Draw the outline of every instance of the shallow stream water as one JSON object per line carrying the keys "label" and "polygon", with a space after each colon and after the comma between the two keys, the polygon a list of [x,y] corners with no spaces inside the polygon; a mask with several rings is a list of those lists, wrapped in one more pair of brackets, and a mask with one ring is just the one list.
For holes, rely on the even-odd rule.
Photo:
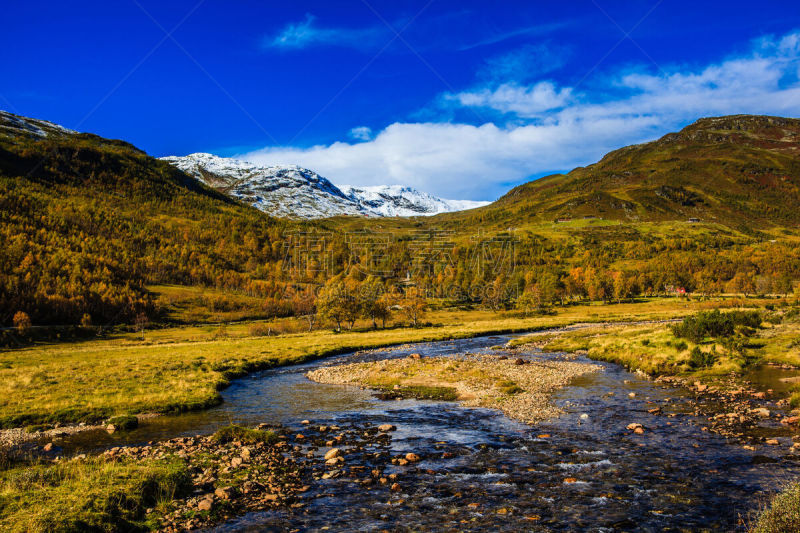
{"label": "shallow stream water", "polygon": [[[224,404],[200,413],[151,420],[129,434],[85,434],[70,441],[70,445],[81,449],[122,445],[211,432],[222,425],[272,423],[301,429],[300,420],[350,427],[390,423],[398,426],[391,443],[391,453],[414,451],[425,459],[413,467],[389,467],[385,473],[397,472],[402,489],[398,494],[383,487],[364,487],[344,478],[316,481],[298,510],[250,514],[217,527],[218,531],[344,530],[349,531],[538,531],[740,531],[755,509],[767,499],[767,495],[800,474],[800,463],[786,453],[788,438],[783,430],[783,445],[750,451],[702,428],[704,420],[693,418],[689,392],[651,382],[613,364],[599,363],[604,371],[583,376],[556,394],[553,400],[566,411],[561,417],[533,426],[518,423],[493,410],[464,408],[453,403],[407,400],[383,401],[356,387],[319,384],[309,381],[303,374],[319,366],[406,356],[413,352],[428,356],[446,356],[468,352],[503,353],[491,347],[505,344],[512,336],[496,336],[419,344],[390,349],[349,354],[301,365],[270,370],[237,380],[223,392]],[[521,356],[543,362],[572,356],[531,351]],[[645,435],[636,435],[625,428],[634,421],[646,427]],[[662,407],[663,414],[648,414],[653,407]]]}

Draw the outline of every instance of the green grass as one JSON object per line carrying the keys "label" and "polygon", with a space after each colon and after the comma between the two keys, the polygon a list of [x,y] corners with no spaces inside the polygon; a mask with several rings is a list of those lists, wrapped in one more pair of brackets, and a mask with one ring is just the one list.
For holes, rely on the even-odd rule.
{"label": "green grass", "polygon": [[84,460],[66,461],[56,464],[43,464],[20,466],[0,471],[0,530],[10,533],[35,532],[73,532],[94,531],[103,532],[148,530],[157,528],[156,512],[149,522],[145,512],[147,508],[164,506],[189,486],[189,476],[184,462],[176,459],[111,462],[99,456]]}
{"label": "green grass", "polygon": [[[800,318],[781,314],[768,314],[775,324],[767,320],[760,328],[751,331],[752,337],[743,337],[739,334],[730,338],[707,337],[691,340],[675,336],[681,329],[662,324],[594,327],[544,336],[532,335],[519,338],[512,343],[517,346],[533,342],[542,345],[542,350],[554,352],[562,351],[567,352],[584,351],[591,358],[620,364],[631,370],[640,370],[652,375],[690,375],[698,377],[723,375],[741,372],[750,365],[768,363],[778,363],[800,366],[800,342],[797,347],[792,344],[800,332]],[[800,390],[793,397],[794,403],[800,404]]]}
{"label": "green grass", "polygon": [[436,311],[425,318],[438,326],[432,327],[343,332],[338,334],[325,330],[268,337],[249,335],[250,324],[232,324],[222,338],[215,335],[216,326],[169,328],[145,332],[145,342],[136,332],[88,341],[37,346],[0,352],[0,427],[19,427],[34,424],[101,420],[113,416],[148,412],[173,413],[212,406],[220,403],[219,391],[237,377],[256,370],[301,362],[333,354],[405,343],[469,337],[486,334],[518,332],[556,327],[582,322],[649,320],[683,316],[697,310],[700,304],[677,299],[652,299],[640,303],[574,306],[560,309],[556,315],[523,317],[517,314],[486,311]]}
{"label": "green grass", "polygon": [[424,400],[451,401],[456,401],[459,397],[455,388],[446,386],[412,385],[404,385],[394,389],[394,386],[380,385],[375,388],[385,391],[391,398],[410,398]]}
{"label": "green grass", "polygon": [[116,430],[127,431],[135,429],[138,427],[138,419],[136,416],[128,415],[122,415],[120,416],[113,417],[107,422],[111,425],[115,425]]}
{"label": "green grass", "polygon": [[236,441],[249,445],[260,443],[273,443],[278,439],[277,434],[271,431],[265,431],[252,429],[237,425],[231,425],[219,429],[213,436],[214,440],[221,444]]}
{"label": "green grass", "polygon": [[169,285],[147,286],[147,288],[155,297],[156,304],[164,310],[165,318],[168,322],[186,324],[225,322],[268,318],[269,314],[263,307],[264,302],[263,298],[259,298],[232,291],[225,291],[213,288],[189,286]]}
{"label": "green grass", "polygon": [[771,502],[768,507],[761,512],[754,526],[749,529],[750,533],[787,533],[800,531],[800,483],[789,486],[784,492],[777,495]]}

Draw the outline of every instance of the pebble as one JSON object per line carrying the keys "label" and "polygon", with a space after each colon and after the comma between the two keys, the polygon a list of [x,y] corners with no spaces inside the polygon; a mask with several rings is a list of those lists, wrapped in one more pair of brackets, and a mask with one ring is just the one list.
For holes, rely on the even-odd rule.
{"label": "pebble", "polygon": [[762,418],[769,418],[771,413],[770,413],[769,409],[762,407],[759,408],[751,409],[751,413],[753,413],[757,415]]}
{"label": "pebble", "polygon": [[214,503],[212,499],[208,498],[201,500],[198,505],[198,510],[203,511],[209,511],[213,509]]}
{"label": "pebble", "polygon": [[323,459],[327,460],[339,457],[341,454],[341,452],[339,448],[332,448],[326,452]]}

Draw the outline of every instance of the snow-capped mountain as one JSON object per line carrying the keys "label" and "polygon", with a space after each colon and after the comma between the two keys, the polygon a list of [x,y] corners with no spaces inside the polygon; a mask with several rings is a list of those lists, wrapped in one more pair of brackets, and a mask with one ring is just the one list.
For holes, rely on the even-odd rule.
{"label": "snow-capped mountain", "polygon": [[37,137],[46,137],[50,134],[75,134],[76,132],[54,123],[43,120],[24,117],[0,110],[0,132],[6,132],[12,134],[25,134]]}
{"label": "snow-capped mountain", "polygon": [[486,205],[490,202],[442,199],[406,186],[394,185],[390,186],[376,186],[364,187],[342,186],[341,190],[364,208],[377,215],[389,217],[399,216],[404,217],[409,216],[432,215],[440,213],[470,209]]}
{"label": "snow-capped mountain", "polygon": [[339,188],[327,179],[310,170],[295,166],[258,166],[244,161],[216,156],[204,153],[197,153],[182,157],[171,156],[162,158],[188,174],[197,178],[213,188],[249,203],[261,210],[274,216],[294,218],[321,218],[342,215],[369,216],[412,216],[429,215],[478,207],[487,203],[441,199],[408,187],[397,186],[353,187]]}
{"label": "snow-capped mountain", "polygon": [[369,214],[328,180],[309,170],[294,166],[276,166],[260,167],[244,161],[216,156],[204,153],[197,153],[182,157],[166,157],[162,158],[186,173],[197,178],[213,188],[249,203],[261,210],[275,216],[297,218],[320,218],[341,215],[364,215]]}

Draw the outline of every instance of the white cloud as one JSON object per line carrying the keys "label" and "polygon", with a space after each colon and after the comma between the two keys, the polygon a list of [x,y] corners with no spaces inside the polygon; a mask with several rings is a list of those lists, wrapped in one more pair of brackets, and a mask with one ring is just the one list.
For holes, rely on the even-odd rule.
{"label": "white cloud", "polygon": [[281,32],[273,36],[266,36],[262,41],[262,48],[299,49],[322,45],[328,45],[360,48],[371,45],[385,31],[379,27],[355,28],[322,28],[315,25],[316,17],[307,13],[303,21],[286,25]]}
{"label": "white cloud", "polygon": [[373,134],[372,129],[368,127],[364,126],[355,127],[350,130],[349,135],[350,138],[360,141],[367,141],[373,138]]}
{"label": "white cloud", "polygon": [[672,68],[670,72],[655,74],[629,70],[612,75],[603,92],[623,95],[616,98],[597,99],[545,80],[528,86],[504,84],[496,88],[479,88],[445,97],[458,105],[486,108],[512,115],[512,124],[393,123],[369,140],[353,144],[342,142],[308,148],[270,147],[241,156],[245,159],[268,164],[293,163],[312,168],[333,181],[356,185],[407,184],[444,197],[471,199],[493,199],[504,192],[509,183],[517,183],[530,177],[592,163],[611,149],[657,137],[704,116],[745,113],[800,116],[800,32],[779,39],[765,38],[755,43],[750,54],[692,70]]}
{"label": "white cloud", "polygon": [[570,102],[572,91],[569,87],[558,89],[552,82],[543,81],[531,86],[522,86],[512,83],[505,83],[494,89],[483,89],[476,91],[464,92],[449,96],[448,99],[455,100],[465,107],[486,107],[505,113],[513,113],[521,117],[532,117],[539,116],[542,112],[565,107]]}

